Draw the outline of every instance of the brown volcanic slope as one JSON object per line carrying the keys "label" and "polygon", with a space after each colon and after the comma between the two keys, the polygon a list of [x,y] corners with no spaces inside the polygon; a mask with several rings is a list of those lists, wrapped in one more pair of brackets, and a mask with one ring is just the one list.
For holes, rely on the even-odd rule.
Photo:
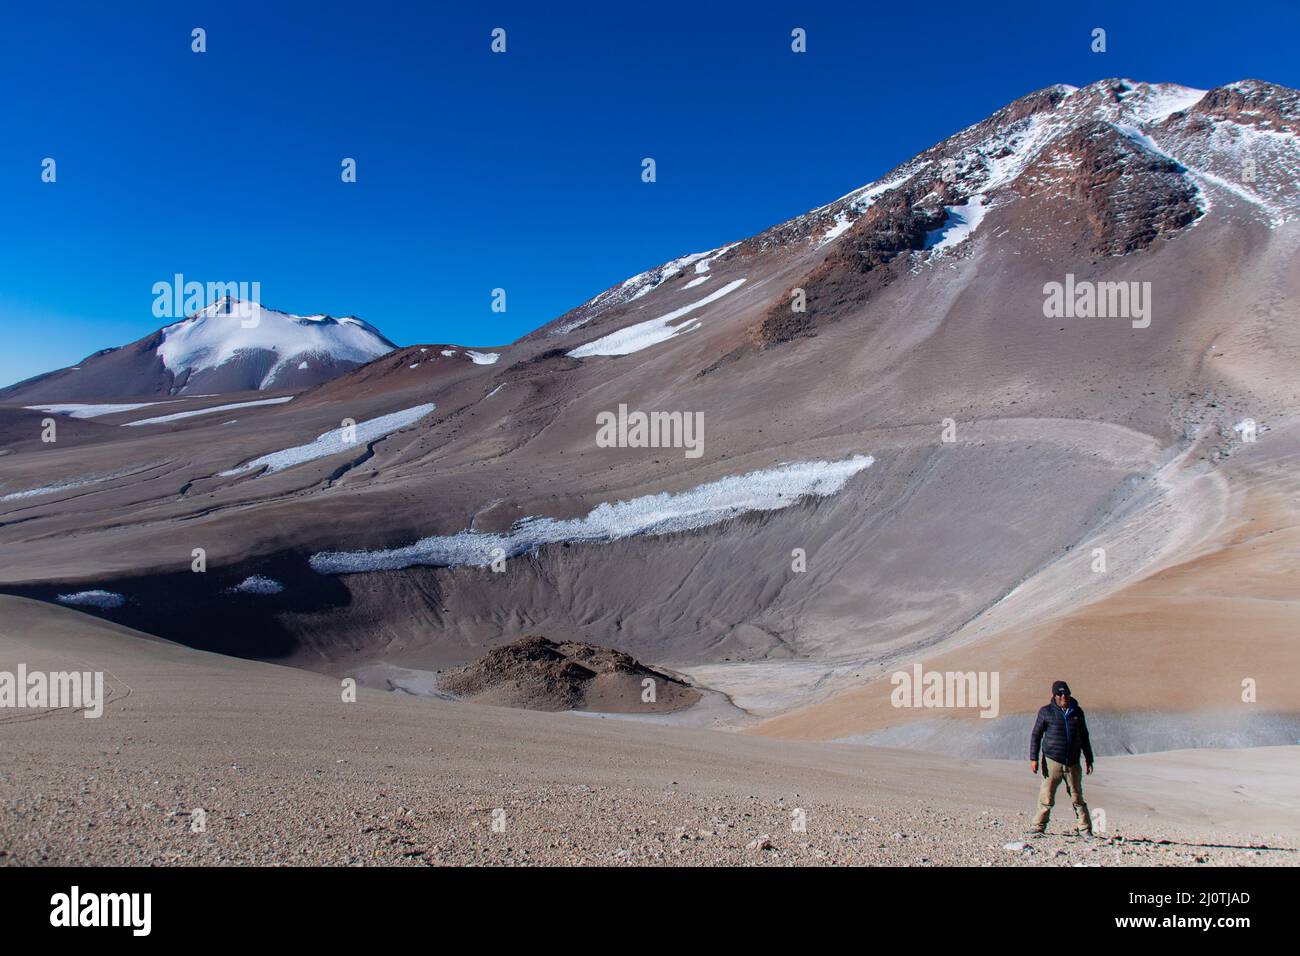
{"label": "brown volcanic slope", "polygon": [[[919,659],[1001,668],[1005,728],[1039,703],[1051,678],[1070,676],[1082,701],[1114,716],[1111,740],[1134,751],[1232,738],[1245,744],[1294,740],[1300,660],[1281,637],[1295,631],[1295,550],[1282,546],[1296,522],[1292,470],[1300,332],[1296,317],[1300,93],[1250,80],[1198,97],[1181,88],[1109,80],[1076,90],[1060,86],[1027,96],[833,203],[735,245],[663,266],[614,287],[480,365],[435,346],[390,355],[278,405],[130,429],[119,424],[144,412],[81,421],[54,445],[39,442],[39,413],[7,409],[0,469],[0,585],[41,599],[88,587],[123,593],[123,607],[93,613],[183,642],[345,674],[372,662],[424,670],[464,664],[490,647],[533,633],[615,647],[729,694],[752,720],[800,710],[768,731],[826,738],[910,733],[909,743],[1009,752],[1014,729],[935,734],[931,714],[881,708],[883,673]],[[352,574],[317,574],[307,562],[316,552],[405,547],[426,536],[504,532],[523,517],[581,518],[599,504],[687,488],[786,462],[844,459],[857,453],[876,459],[836,494],[682,533],[550,544],[491,569],[419,566]],[[596,416],[623,403],[634,409],[703,413],[704,455],[687,459],[681,449],[597,448]],[[1044,284],[1149,282],[1150,320],[1045,317]],[[433,402],[428,416],[350,449],[276,472],[221,473],[341,427]],[[669,315],[676,335],[625,355],[568,354],[614,332]],[[1205,597],[1217,567],[1257,583],[1248,588],[1220,580],[1227,617],[1188,613],[1188,581]],[[251,575],[271,576],[285,587],[276,595],[227,591]],[[1259,700],[1243,715],[1239,684],[1259,671]],[[1259,423],[1259,441],[1246,445],[1233,427],[1247,418]],[[207,573],[191,573],[192,549],[206,549]],[[1106,573],[1092,573],[1093,548],[1107,548]],[[807,312],[788,311],[794,289],[805,290]],[[806,552],[806,571],[792,571],[794,549]],[[979,224],[959,242],[963,218]]]}

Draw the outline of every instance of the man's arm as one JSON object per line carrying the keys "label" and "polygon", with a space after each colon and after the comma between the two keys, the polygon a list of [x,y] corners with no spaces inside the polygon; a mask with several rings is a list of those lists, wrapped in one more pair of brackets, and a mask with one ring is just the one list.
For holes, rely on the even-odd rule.
{"label": "man's arm", "polygon": [[1086,763],[1088,772],[1090,772],[1094,763],[1094,757],[1090,742],[1090,737],[1086,722],[1086,715],[1080,707],[1079,718],[1079,725],[1080,729],[1082,750]]}
{"label": "man's arm", "polygon": [[1041,740],[1045,730],[1046,722],[1041,708],[1038,713],[1031,733],[1030,750],[1030,759],[1033,772],[1037,772],[1038,757],[1041,744]]}

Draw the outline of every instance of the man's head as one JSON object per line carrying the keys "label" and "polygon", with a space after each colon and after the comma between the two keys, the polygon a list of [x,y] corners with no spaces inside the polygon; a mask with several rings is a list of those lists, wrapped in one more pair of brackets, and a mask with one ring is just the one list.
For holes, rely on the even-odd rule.
{"label": "man's head", "polygon": [[1054,702],[1064,707],[1068,701],[1070,696],[1070,689],[1067,683],[1063,680],[1058,680],[1053,682],[1051,692]]}

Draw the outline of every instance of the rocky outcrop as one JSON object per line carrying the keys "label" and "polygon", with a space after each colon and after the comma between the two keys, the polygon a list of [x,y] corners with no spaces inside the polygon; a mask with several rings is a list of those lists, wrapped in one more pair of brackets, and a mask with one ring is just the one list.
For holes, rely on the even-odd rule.
{"label": "rocky outcrop", "polygon": [[585,710],[615,712],[666,712],[689,706],[699,700],[699,693],[678,679],[644,666],[627,653],[575,640],[558,643],[541,636],[529,636],[489,651],[477,661],[439,676],[439,688],[476,702],[540,710]]}
{"label": "rocky outcrop", "polygon": [[1100,256],[1124,255],[1147,247],[1158,239],[1167,238],[1199,217],[1202,211],[1197,200],[1197,188],[1179,164],[1140,145],[1108,123],[1098,121],[1087,124],[1053,142],[1024,175],[1020,190],[1024,196],[1082,204],[1089,233],[1089,251]]}
{"label": "rocky outcrop", "polygon": [[1241,124],[1278,132],[1300,133],[1300,93],[1274,84],[1256,80],[1245,80],[1211,90],[1191,109],[1190,114],[1209,119],[1226,119]]}
{"label": "rocky outcrop", "polygon": [[[818,325],[838,318],[901,274],[899,258],[924,248],[928,234],[948,218],[943,204],[957,200],[952,185],[935,180],[913,187],[896,189],[882,197],[838,240],[825,260],[774,302],[761,320],[750,331],[750,340],[761,348],[815,333]],[[792,306],[796,289],[803,289],[805,310],[797,313]]]}

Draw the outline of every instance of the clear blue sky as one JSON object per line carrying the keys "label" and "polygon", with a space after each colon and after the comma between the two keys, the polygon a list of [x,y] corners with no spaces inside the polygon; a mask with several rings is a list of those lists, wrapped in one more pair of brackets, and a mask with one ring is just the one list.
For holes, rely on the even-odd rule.
{"label": "clear blue sky", "polygon": [[[631,274],[682,254],[736,240],[841,195],[1025,92],[1058,82],[1080,85],[1111,75],[1208,87],[1251,76],[1300,87],[1296,4],[1279,2],[903,3],[723,3],[527,4],[187,2],[51,3],[7,4],[0,35],[0,384],[56,367],[153,331],[152,284],[180,272],[191,280],[260,281],[264,305],[298,313],[358,314],[399,342],[507,343]],[[489,34],[498,25],[508,31],[508,53],[492,55]],[[1109,31],[1106,54],[1091,53],[1089,33],[1097,25]],[[657,160],[658,182],[642,184],[640,162],[647,155]],[[340,182],[341,158],[357,158],[358,183]],[[808,31],[808,54],[790,52],[790,30]],[[190,30],[206,28],[208,52],[191,53]],[[508,290],[508,312],[489,310],[494,286]],[[40,163],[56,158],[58,183],[40,182]]]}

